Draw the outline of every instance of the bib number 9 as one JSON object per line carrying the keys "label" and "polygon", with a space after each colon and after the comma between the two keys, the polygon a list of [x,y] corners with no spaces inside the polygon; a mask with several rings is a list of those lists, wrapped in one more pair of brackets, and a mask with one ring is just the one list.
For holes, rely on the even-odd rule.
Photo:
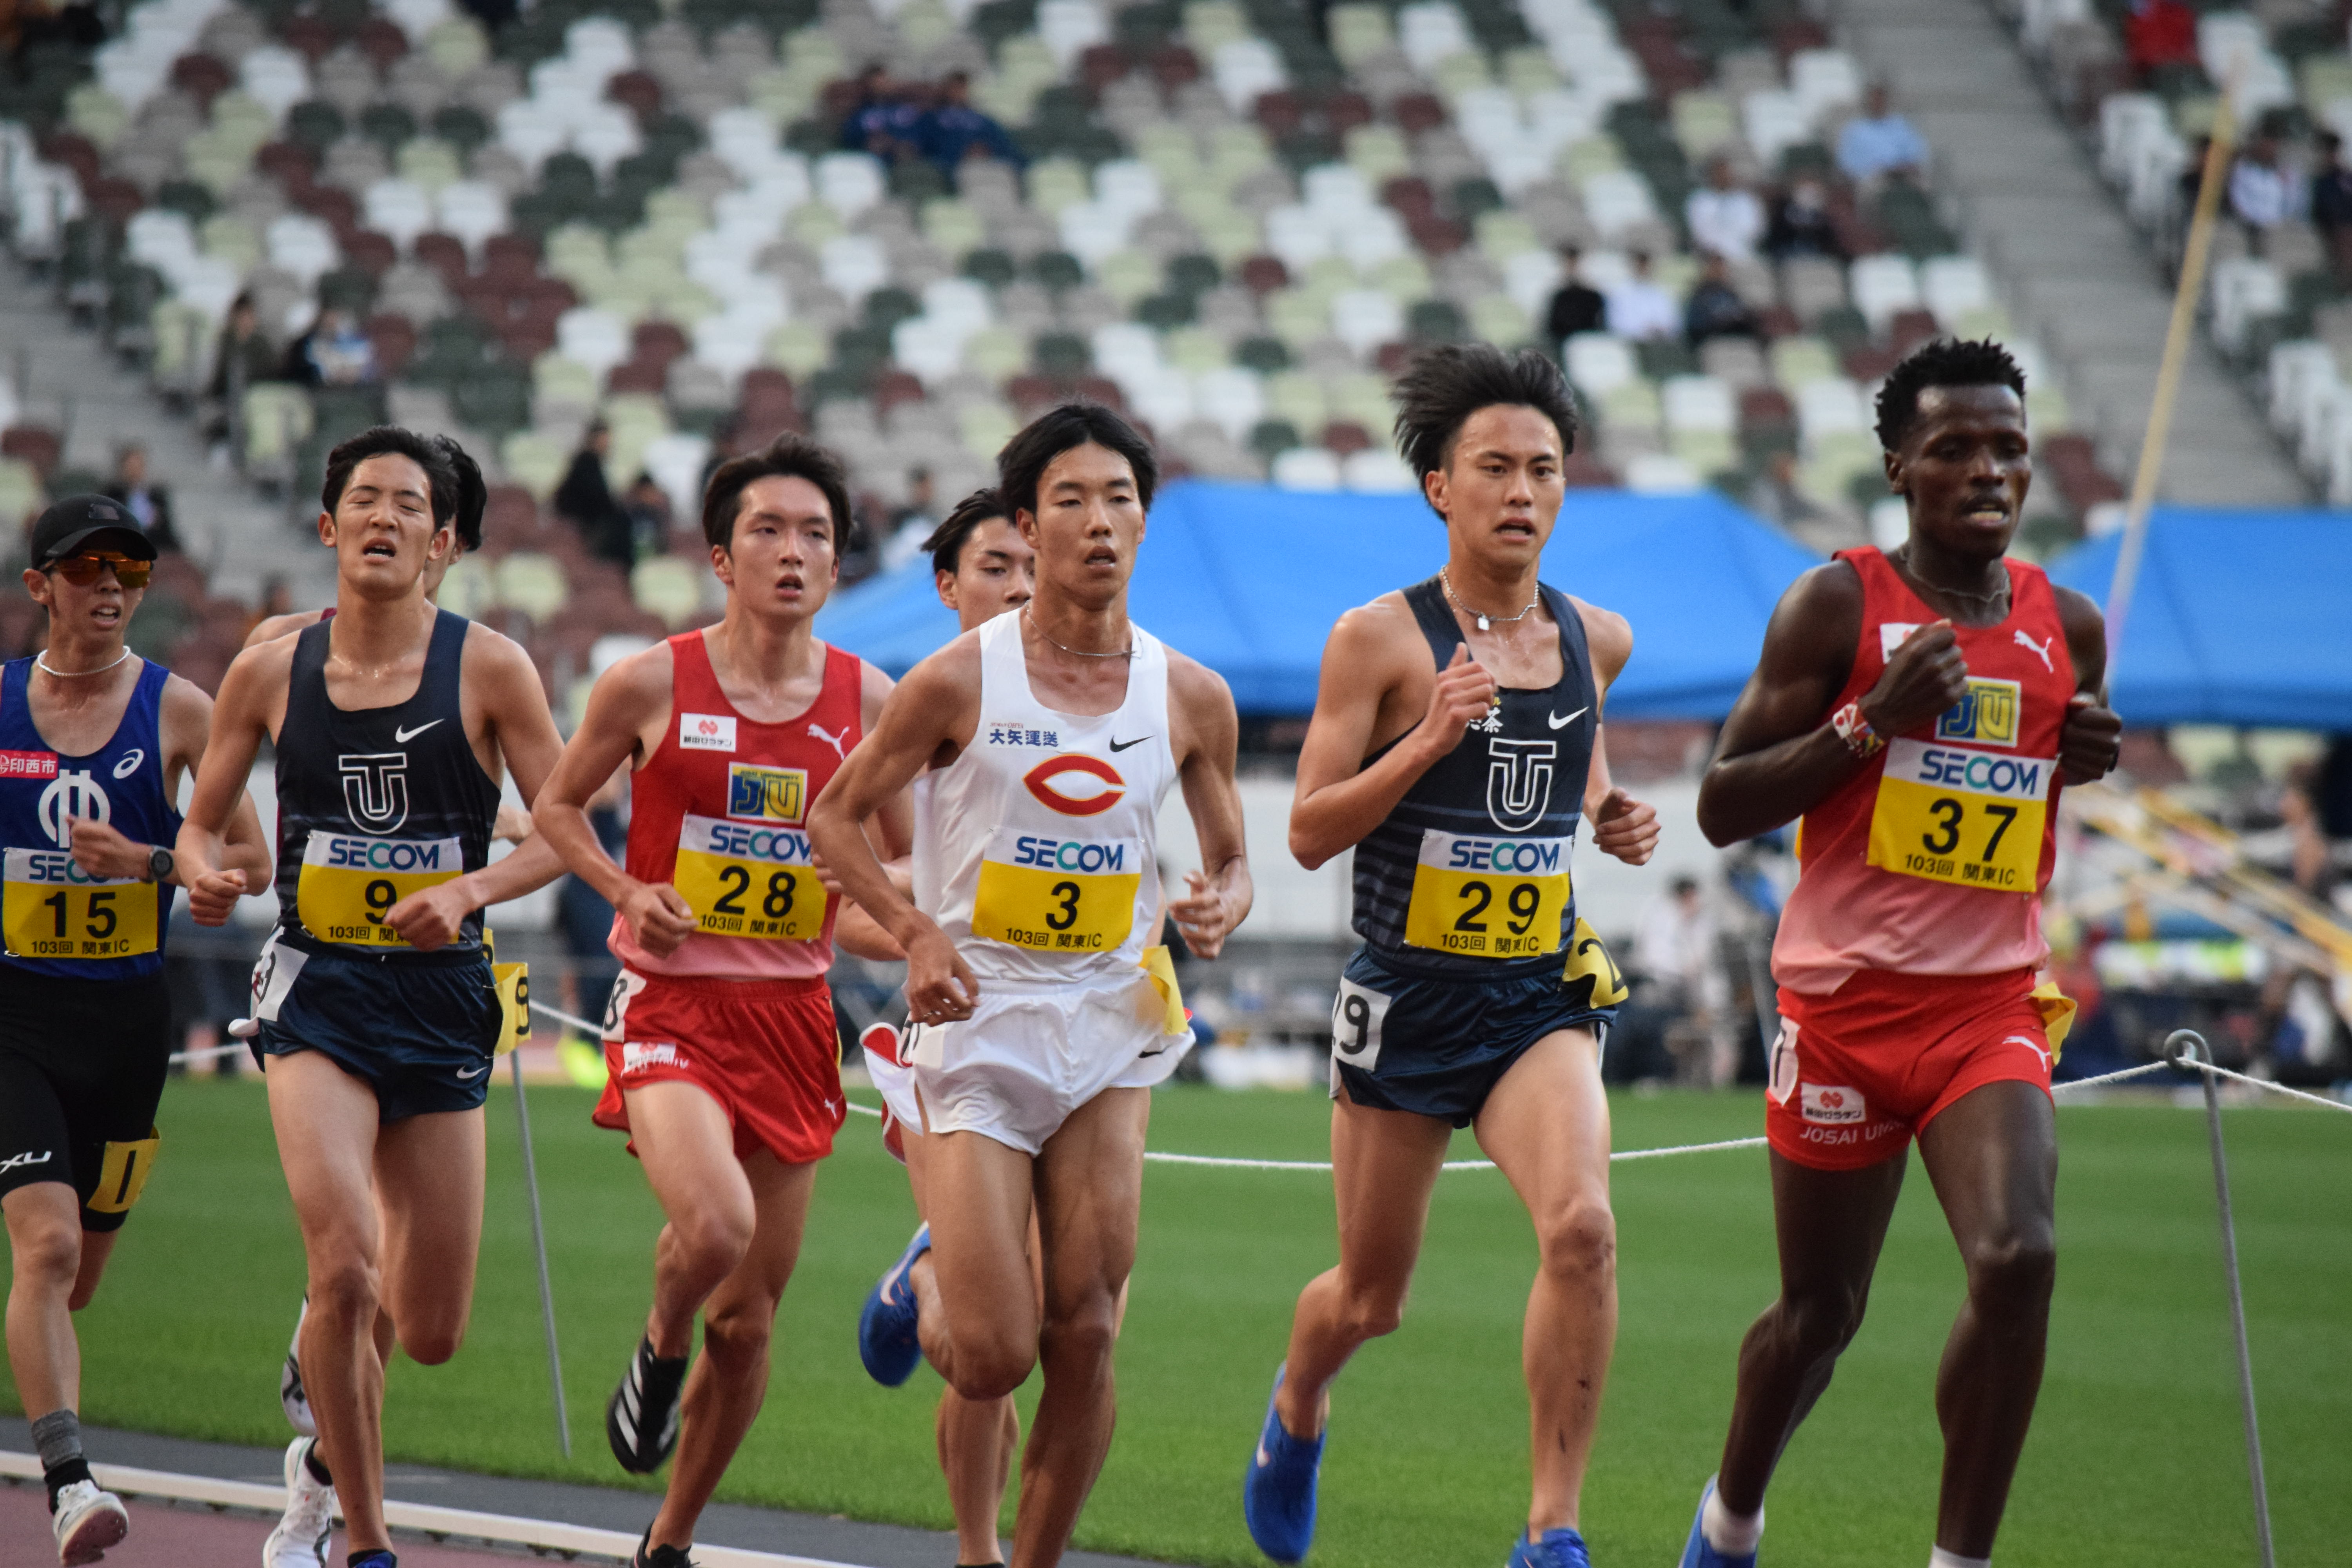
{"label": "bib number 9", "polygon": [[5,886],[0,888],[0,928],[5,928],[5,949],[15,956],[55,960],[92,961],[135,956],[156,952],[158,889],[138,881],[103,882],[88,878],[66,851],[8,848],[5,856]]}
{"label": "bib number 9", "polygon": [[313,830],[306,843],[297,885],[297,913],[303,927],[315,938],[334,943],[372,947],[405,947],[410,945],[383,921],[391,909],[407,896],[454,879],[463,872],[461,847],[456,837],[425,841],[378,839]]}

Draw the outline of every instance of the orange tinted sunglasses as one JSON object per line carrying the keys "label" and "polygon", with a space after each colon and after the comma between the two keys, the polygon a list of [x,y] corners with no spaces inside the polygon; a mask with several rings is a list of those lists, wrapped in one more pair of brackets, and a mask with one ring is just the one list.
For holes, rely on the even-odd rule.
{"label": "orange tinted sunglasses", "polygon": [[112,567],[119,584],[127,591],[144,588],[153,567],[151,561],[133,559],[112,551],[79,553],[53,562],[48,568],[75,586],[88,586],[97,583],[105,569]]}

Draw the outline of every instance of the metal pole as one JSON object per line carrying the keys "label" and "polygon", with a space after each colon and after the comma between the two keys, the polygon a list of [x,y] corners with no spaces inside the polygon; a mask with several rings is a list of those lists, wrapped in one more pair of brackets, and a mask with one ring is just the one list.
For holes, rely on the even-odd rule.
{"label": "metal pole", "polygon": [[509,1053],[520,1130],[523,1167],[530,1208],[558,1436],[562,1452],[568,1460],[572,1451],[543,1222],[520,1050]]}
{"label": "metal pole", "polygon": [[2257,1415],[2233,1217],[2215,1076],[2200,1069],[2211,1061],[2210,1047],[2194,1030],[2176,1030],[2165,1042],[2165,1055],[2177,1066],[2199,1068],[2206,1108],[2218,1201],[2221,1242],[2240,1379],[2240,1391],[2262,1568],[2275,1568],[2275,1558]]}

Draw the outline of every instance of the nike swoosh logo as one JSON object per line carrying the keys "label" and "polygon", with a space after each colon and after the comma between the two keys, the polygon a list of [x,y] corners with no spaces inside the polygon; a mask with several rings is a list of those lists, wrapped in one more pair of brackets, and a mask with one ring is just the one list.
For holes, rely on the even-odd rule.
{"label": "nike swoosh logo", "polygon": [[1589,704],[1564,717],[1548,714],[1548,722],[1550,729],[1557,730],[1570,723],[1589,710]]}
{"label": "nike swoosh logo", "polygon": [[461,1079],[470,1079],[479,1076],[488,1069],[487,1063],[469,1071],[463,1069],[455,1069],[455,1076]]}
{"label": "nike swoosh logo", "polygon": [[394,737],[396,744],[404,744],[418,735],[445,721],[437,719],[412,729],[396,728]]}
{"label": "nike swoosh logo", "polygon": [[1121,742],[1114,738],[1110,741],[1108,748],[1111,752],[1116,753],[1142,743],[1152,737],[1148,735],[1130,741]]}

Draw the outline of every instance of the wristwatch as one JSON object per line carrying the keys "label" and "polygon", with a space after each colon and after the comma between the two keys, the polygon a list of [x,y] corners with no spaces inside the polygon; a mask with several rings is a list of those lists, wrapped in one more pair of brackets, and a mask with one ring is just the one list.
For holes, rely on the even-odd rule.
{"label": "wristwatch", "polygon": [[152,847],[147,864],[148,879],[151,882],[161,884],[173,875],[175,866],[174,855],[172,849],[162,846]]}

